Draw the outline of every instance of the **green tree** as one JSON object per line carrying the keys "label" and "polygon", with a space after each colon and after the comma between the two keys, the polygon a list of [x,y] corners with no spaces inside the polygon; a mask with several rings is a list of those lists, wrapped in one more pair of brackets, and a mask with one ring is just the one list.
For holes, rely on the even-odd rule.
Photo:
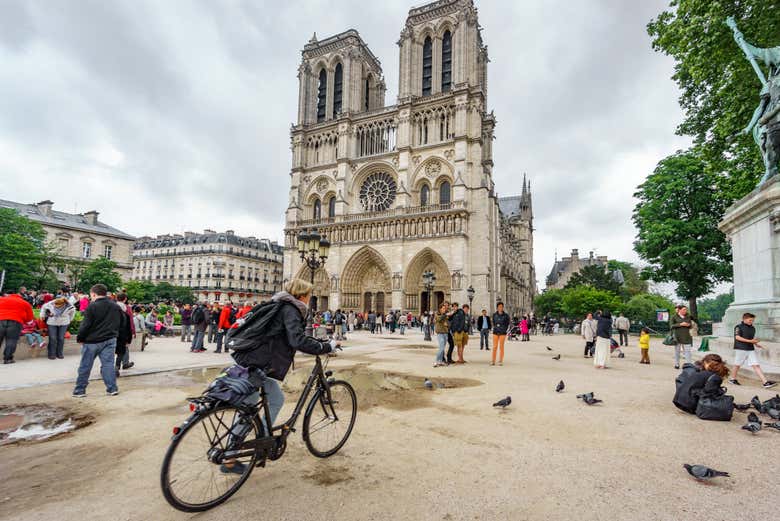
{"label": "green tree", "polygon": [[701,157],[694,151],[683,151],[663,159],[634,195],[638,202],[633,213],[633,221],[639,231],[634,246],[638,255],[650,265],[643,270],[643,276],[656,282],[675,282],[677,294],[689,300],[690,313],[697,318],[697,298],[709,293],[715,284],[729,280],[732,275],[730,246],[723,233],[718,230],[717,223],[725,208],[725,202],[717,193],[717,176],[710,173]]}
{"label": "green tree", "polygon": [[117,263],[111,260],[101,257],[89,263],[84,269],[77,286],[79,291],[86,292],[95,284],[103,284],[112,292],[118,290],[122,284],[121,276],[115,271]]}
{"label": "green tree", "polygon": [[633,322],[654,323],[657,317],[656,310],[665,310],[671,313],[674,308],[674,304],[664,296],[655,294],[642,293],[635,295],[627,302],[623,305],[622,312]]}
{"label": "green tree", "polygon": [[146,281],[132,280],[134,281],[129,281],[125,284],[124,288],[129,300],[133,302],[148,303],[155,300],[155,286],[151,281]]}
{"label": "green tree", "polygon": [[587,313],[600,310],[614,312],[618,311],[622,305],[622,300],[614,293],[588,286],[580,286],[565,290],[562,300],[562,307],[564,312],[567,317],[575,319],[584,318]]}
{"label": "green tree", "polygon": [[678,134],[692,136],[710,171],[730,173],[716,179],[716,183],[730,201],[740,198],[753,189],[764,168],[760,153],[751,136],[742,133],[759,101],[760,81],[733,38],[731,29],[724,24],[728,16],[734,16],[746,39],[755,45],[763,47],[777,46],[780,38],[780,18],[777,0],[672,0],[669,8],[648,24],[648,32],[652,38],[653,48],[672,57],[676,61],[673,79],[681,90],[680,104],[686,116],[677,129]]}
{"label": "green tree", "polygon": [[4,288],[15,290],[22,286],[35,286],[39,278],[45,245],[45,232],[40,224],[21,215],[15,209],[0,208],[0,271],[6,270]]}
{"label": "green tree", "polygon": [[615,260],[608,260],[608,268],[611,273],[617,270],[621,271],[625,280],[619,291],[619,295],[626,301],[638,294],[647,293],[649,289],[647,280],[642,279],[640,271],[631,263]]}
{"label": "green tree", "polygon": [[616,293],[620,291],[620,283],[615,280],[611,271],[606,270],[604,266],[590,265],[583,268],[578,272],[572,275],[564,289],[573,289],[582,286],[589,286],[596,289]]}
{"label": "green tree", "polygon": [[566,290],[558,289],[549,289],[538,295],[534,299],[534,307],[536,315],[540,317],[548,314],[556,316],[560,316],[564,313],[562,305],[562,301]]}
{"label": "green tree", "polygon": [[734,293],[733,289],[728,293],[719,295],[713,298],[702,299],[699,303],[699,315],[700,319],[704,320],[721,321],[728,307],[734,300]]}

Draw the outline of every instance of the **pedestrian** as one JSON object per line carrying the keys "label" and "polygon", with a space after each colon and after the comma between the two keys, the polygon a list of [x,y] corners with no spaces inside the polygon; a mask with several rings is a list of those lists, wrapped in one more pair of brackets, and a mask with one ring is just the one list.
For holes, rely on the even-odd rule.
{"label": "pedestrian", "polygon": [[369,310],[367,317],[368,326],[371,333],[375,334],[376,330],[376,326],[377,318],[376,314],[371,310]]}
{"label": "pedestrian", "polygon": [[191,316],[191,320],[194,330],[194,334],[191,345],[191,352],[206,352],[204,345],[204,340],[208,326],[210,322],[210,314],[205,304],[202,303],[197,305],[192,312]]}
{"label": "pedestrian", "polygon": [[615,326],[618,331],[619,335],[619,346],[628,346],[628,337],[630,329],[631,324],[629,319],[625,317],[623,313],[620,313],[618,317],[615,321]]}
{"label": "pedestrian", "polygon": [[764,388],[770,388],[776,386],[776,382],[767,379],[762,370],[760,364],[756,355],[755,348],[764,349],[755,336],[755,329],[754,325],[755,315],[748,313],[743,313],[742,322],[735,327],[734,332],[734,342],[735,358],[734,365],[729,382],[734,385],[741,385],[737,378],[738,372],[741,366],[749,365],[760,379]]}
{"label": "pedestrian", "polygon": [[193,311],[190,304],[185,304],[180,314],[181,318],[181,329],[180,342],[191,342],[192,338],[192,315]]}
{"label": "pedestrian", "polygon": [[345,324],[346,318],[344,314],[341,309],[337,309],[333,317],[335,338],[338,340],[345,340]]}
{"label": "pedestrian", "polygon": [[593,318],[593,314],[589,312],[581,324],[581,333],[582,337],[585,341],[584,357],[587,358],[594,355],[594,348],[597,335],[597,323]]}
{"label": "pedestrian", "polygon": [[446,301],[440,304],[439,309],[434,322],[434,331],[437,336],[438,346],[436,361],[433,367],[438,367],[446,365],[445,358],[445,347],[448,341],[450,324],[449,325],[448,304]]}
{"label": "pedestrian", "polygon": [[[215,353],[221,353],[222,351],[223,340],[226,333],[231,326],[230,318],[232,311],[232,303],[229,301],[222,309],[219,316]],[[227,346],[224,351],[228,352]]]}
{"label": "pedestrian", "polygon": [[639,341],[639,345],[641,350],[641,357],[640,364],[650,364],[649,356],[650,338],[650,331],[647,327],[643,327],[640,333]]}
{"label": "pedestrian", "polygon": [[692,363],[692,346],[693,342],[690,330],[692,325],[692,318],[688,313],[687,306],[680,305],[676,307],[676,313],[670,318],[670,327],[675,339],[675,351],[674,355],[675,365],[675,369],[680,369],[680,358],[682,352],[684,355],[685,363]]}
{"label": "pedestrian", "polygon": [[520,322],[521,341],[530,341],[529,333],[529,329],[528,318],[525,315]]}
{"label": "pedestrian", "polygon": [[463,311],[459,309],[459,305],[457,302],[453,302],[450,306],[450,312],[449,321],[450,327],[448,339],[448,348],[446,360],[448,364],[454,364],[455,362],[452,356],[456,346],[455,337],[456,330],[453,328],[457,327],[457,332],[460,332],[462,327],[462,322],[465,320],[463,316]]}
{"label": "pedestrian", "polygon": [[90,295],[92,302],[85,311],[77,336],[77,342],[82,344],[81,357],[76,384],[72,397],[81,398],[86,396],[86,389],[95,358],[99,358],[101,363],[101,375],[106,388],[107,394],[113,396],[118,394],[115,371],[113,361],[120,327],[123,315],[122,311],[116,303],[107,297],[107,289],[105,285],[97,284],[90,289]]}
{"label": "pedestrian", "polygon": [[31,357],[37,357],[41,351],[43,346],[43,339],[39,329],[37,320],[33,318],[33,319],[27,322],[22,325],[21,333],[25,338],[30,348]]}
{"label": "pedestrian", "polygon": [[140,351],[144,351],[148,341],[148,337],[149,333],[146,326],[146,322],[143,315],[141,306],[136,305],[133,309],[133,319],[135,331],[135,336],[137,339],[140,335]]}
{"label": "pedestrian", "polygon": [[175,319],[171,310],[167,310],[163,318],[161,333],[164,336],[168,336],[168,334],[173,335],[175,330],[173,330],[175,323]]}
{"label": "pedestrian", "polygon": [[[127,303],[127,295],[121,292],[116,298],[115,304],[121,309],[122,315],[117,334],[115,350],[116,357],[115,364],[115,373],[118,378],[120,375],[120,369],[130,369],[135,363],[129,362],[128,347],[133,337],[132,315],[128,314]],[[127,355],[128,363],[123,363]]]}
{"label": "pedestrian", "polygon": [[401,335],[405,335],[405,330],[407,326],[408,322],[407,314],[401,313],[398,318],[398,321],[399,331]]}
{"label": "pedestrian", "polygon": [[477,319],[476,326],[478,331],[480,335],[480,350],[484,349],[489,351],[489,335],[491,327],[491,319],[487,315],[487,310],[482,308],[481,315]]}
{"label": "pedestrian", "polygon": [[493,367],[496,363],[496,356],[500,349],[499,360],[499,365],[502,366],[504,357],[504,346],[506,338],[510,325],[509,315],[504,312],[504,304],[500,301],[496,307],[496,311],[493,315],[492,319],[493,329],[493,347],[491,364]]}
{"label": "pedestrian", "polygon": [[79,312],[83,313],[89,305],[90,304],[90,300],[89,295],[85,294],[83,294],[79,300]]}
{"label": "pedestrian", "polygon": [[594,353],[594,366],[598,369],[602,369],[607,368],[611,352],[612,332],[612,318],[609,311],[605,311],[598,318],[596,326],[595,355]]}
{"label": "pedestrian", "polygon": [[[468,334],[470,321],[469,308],[470,307],[465,303],[461,309],[457,309],[451,320],[451,330],[453,334],[454,343],[457,349],[457,354],[458,358],[456,363],[461,364],[466,363],[463,356],[465,348],[467,344],[469,336]],[[457,304],[453,304],[453,306],[457,306]]]}
{"label": "pedestrian", "polygon": [[122,369],[129,369],[133,367],[135,363],[130,360],[130,344],[132,343],[132,339],[136,337],[135,321],[132,309],[128,302],[127,294],[123,292],[117,295],[117,301],[124,310],[127,315],[130,329],[130,337],[126,345],[122,358]]}
{"label": "pedestrian", "polygon": [[211,307],[209,315],[208,336],[207,343],[214,343],[216,339],[221,309],[218,303],[214,303]]}
{"label": "pedestrian", "polygon": [[153,305],[145,317],[146,327],[149,332],[152,336],[159,334],[159,330],[156,325],[159,322],[157,313]]}
{"label": "pedestrian", "polygon": [[67,330],[75,315],[76,310],[74,306],[70,304],[65,297],[60,296],[43,305],[40,312],[40,316],[47,326],[48,340],[47,348],[49,360],[64,359],[64,341]]}
{"label": "pedestrian", "polygon": [[3,364],[11,364],[15,363],[14,356],[23,325],[34,318],[32,307],[24,298],[26,295],[21,293],[24,289],[22,286],[19,293],[7,295],[0,298],[0,344],[4,344]]}

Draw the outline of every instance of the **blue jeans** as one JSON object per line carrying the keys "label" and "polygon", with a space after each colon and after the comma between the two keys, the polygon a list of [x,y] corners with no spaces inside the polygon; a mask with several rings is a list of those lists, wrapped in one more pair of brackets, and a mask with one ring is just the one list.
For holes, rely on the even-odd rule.
{"label": "blue jeans", "polygon": [[480,332],[480,349],[484,347],[483,346],[487,349],[489,349],[489,336],[490,330],[488,329],[481,329]]}
{"label": "blue jeans", "polygon": [[91,371],[93,367],[95,358],[99,358],[101,365],[101,375],[106,387],[106,392],[113,392],[118,390],[116,380],[116,373],[114,365],[114,357],[116,345],[116,338],[93,344],[83,344],[81,350],[81,359],[78,371],[78,375],[74,392],[76,394],[85,393]]}
{"label": "blue jeans", "polygon": [[64,325],[47,325],[49,338],[47,349],[49,358],[57,357],[61,358],[63,357],[64,341],[66,331],[68,326]]}
{"label": "blue jeans", "polygon": [[438,345],[438,349],[436,359],[436,363],[444,363],[445,359],[445,349],[448,343],[448,333],[438,333],[437,335]]}
{"label": "blue jeans", "polygon": [[399,327],[401,336],[402,334],[403,336],[405,331],[406,325],[404,324],[400,324]]}
{"label": "blue jeans", "polygon": [[200,330],[196,329],[193,337],[191,346],[191,350],[199,350],[204,348],[204,343],[205,331]]}
{"label": "blue jeans", "polygon": [[[271,378],[265,378],[263,386],[265,392],[272,424],[275,424],[276,419],[284,403],[284,394],[281,388],[280,382]],[[257,391],[245,398],[244,403],[254,406],[260,401],[260,393]],[[264,412],[260,409],[261,420],[267,431],[269,430],[265,424]],[[270,435],[269,431],[265,435]]]}
{"label": "blue jeans", "polygon": [[34,345],[32,344],[37,344],[41,346],[43,341],[41,334],[37,332],[32,332],[34,333],[26,333],[24,334],[27,341],[30,346]]}

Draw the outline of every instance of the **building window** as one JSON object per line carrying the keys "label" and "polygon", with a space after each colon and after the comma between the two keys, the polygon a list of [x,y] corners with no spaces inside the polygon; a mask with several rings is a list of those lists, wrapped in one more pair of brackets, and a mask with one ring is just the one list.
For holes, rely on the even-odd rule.
{"label": "building window", "polygon": [[330,218],[334,218],[335,216],[336,208],[335,201],[336,203],[335,197],[331,197],[328,202],[328,217]]}
{"label": "building window", "polygon": [[91,258],[91,243],[87,242],[82,242],[82,258],[86,259]]}
{"label": "building window", "polygon": [[338,63],[335,69],[334,76],[334,90],[333,113],[334,118],[342,112],[342,103],[343,81],[343,68],[341,63]]}
{"label": "building window", "polygon": [[444,181],[441,185],[439,191],[439,203],[444,205],[445,204],[449,204],[451,201],[451,186],[448,181]]}
{"label": "building window", "polygon": [[364,108],[367,112],[369,110],[370,102],[370,82],[368,77],[365,81],[364,92]]}
{"label": "building window", "polygon": [[60,253],[67,254],[67,253],[69,246],[69,240],[66,238],[60,238],[58,241]]}
{"label": "building window", "polygon": [[112,249],[113,251],[112,245],[104,245],[104,249],[103,256],[104,257],[109,260],[112,259]]}
{"label": "building window", "polygon": [[313,206],[313,219],[320,219],[321,217],[321,203],[319,199],[315,199]]}
{"label": "building window", "polygon": [[321,122],[325,120],[326,112],[327,83],[327,71],[323,68],[319,75],[318,99],[317,108],[317,122]]}
{"label": "building window", "polygon": [[450,31],[446,31],[442,40],[442,77],[441,75],[442,92],[448,92],[451,90],[452,76],[452,40]]}
{"label": "building window", "polygon": [[428,205],[429,203],[429,188],[427,185],[423,185],[420,192],[420,205],[424,207]]}
{"label": "building window", "polygon": [[422,95],[427,96],[431,94],[432,90],[432,41],[430,37],[427,37],[423,46],[423,63],[422,86]]}

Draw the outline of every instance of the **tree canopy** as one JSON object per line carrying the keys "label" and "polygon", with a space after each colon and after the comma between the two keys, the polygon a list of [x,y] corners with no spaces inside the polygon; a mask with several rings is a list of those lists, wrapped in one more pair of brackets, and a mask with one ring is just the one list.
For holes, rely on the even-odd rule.
{"label": "tree canopy", "polygon": [[733,288],[729,293],[717,295],[716,297],[703,299],[699,302],[699,315],[700,319],[704,320],[721,321],[728,307],[734,300],[734,293]]}
{"label": "tree canopy", "polygon": [[614,312],[618,311],[622,306],[622,302],[620,298],[612,292],[603,290],[588,286],[580,286],[565,291],[562,300],[562,307],[567,317],[574,318],[584,318],[587,313],[600,310]]}
{"label": "tree canopy", "polygon": [[564,289],[571,289],[583,286],[589,286],[596,289],[616,293],[620,291],[621,284],[614,279],[611,271],[607,271],[604,267],[595,265],[584,266],[579,272],[572,274]]}
{"label": "tree canopy", "polygon": [[623,306],[622,311],[631,321],[647,324],[656,322],[656,311],[661,310],[672,312],[674,308],[674,304],[668,299],[662,295],[644,293],[635,295]]}
{"label": "tree canopy", "polygon": [[121,275],[116,271],[117,263],[111,260],[101,257],[87,264],[84,268],[77,285],[77,289],[82,292],[88,292],[91,287],[96,284],[102,284],[106,286],[109,292],[113,292],[118,290],[122,284]]}
{"label": "tree canopy", "polygon": [[21,286],[36,286],[39,280],[47,278],[47,271],[43,265],[47,251],[45,242],[46,234],[40,224],[21,215],[15,209],[0,208],[0,271],[6,270],[4,289],[16,290]]}
{"label": "tree canopy", "polygon": [[156,285],[149,281],[130,281],[125,284],[125,290],[130,301],[141,303],[148,303],[164,301],[173,301],[187,304],[191,304],[196,301],[191,288],[179,286],[175,286],[164,282]]}
{"label": "tree canopy", "polygon": [[691,313],[697,317],[696,299],[709,293],[717,283],[729,280],[732,275],[730,246],[725,236],[717,227],[719,218],[724,212],[726,203],[717,193],[717,175],[708,170],[704,161],[696,151],[683,151],[661,160],[654,171],[638,189],[634,196],[639,201],[633,212],[633,219],[638,231],[635,249],[642,259],[650,264],[643,271],[643,276],[658,282],[675,282],[677,294],[689,300]]}
{"label": "tree canopy", "polygon": [[760,81],[734,39],[731,29],[724,23],[728,16],[733,16],[746,39],[755,46],[772,47],[780,45],[780,8],[776,0],[672,0],[669,8],[648,24],[648,32],[652,39],[653,48],[670,56],[675,60],[675,72],[672,78],[681,90],[680,105],[686,117],[676,130],[678,134],[692,136],[708,169],[713,172],[728,172],[729,175],[714,179],[714,185],[721,190],[727,200],[739,199],[754,188],[764,169],[760,153],[751,136],[742,133],[759,101]]}

